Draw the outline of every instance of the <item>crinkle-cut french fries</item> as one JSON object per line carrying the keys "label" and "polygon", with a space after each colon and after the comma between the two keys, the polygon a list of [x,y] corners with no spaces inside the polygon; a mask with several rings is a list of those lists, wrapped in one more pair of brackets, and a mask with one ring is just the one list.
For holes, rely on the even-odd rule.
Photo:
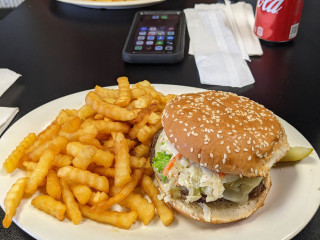
{"label": "crinkle-cut french fries", "polygon": [[91,189],[87,185],[77,184],[71,184],[71,188],[73,193],[75,197],[81,205],[84,205],[88,203],[91,198],[93,193]]}
{"label": "crinkle-cut french fries", "polygon": [[119,88],[119,92],[118,97],[114,103],[119,106],[121,107],[125,107],[129,104],[131,99],[130,92],[130,85],[127,77],[119,77],[117,80]]}
{"label": "crinkle-cut french fries", "polygon": [[129,196],[132,191],[133,193],[134,188],[136,187],[142,176],[143,172],[143,170],[141,169],[135,169],[132,175],[132,181],[131,181],[126,185],[123,188],[122,187],[120,192],[108,200],[107,201],[103,201],[93,206],[93,208],[97,210],[98,211],[103,211],[107,210],[124,199],[128,196]]}
{"label": "crinkle-cut french fries", "polygon": [[93,108],[96,112],[103,115],[111,118],[115,120],[126,121],[133,120],[136,116],[136,114],[132,111],[130,111],[125,108],[123,108],[119,106],[105,102],[101,99],[99,97],[97,94],[91,91],[87,95],[85,101],[86,99],[86,104]]}
{"label": "crinkle-cut french fries", "polygon": [[55,172],[52,168],[48,173],[47,175],[46,182],[46,190],[49,196],[53,197],[54,199],[59,200],[61,199],[62,188],[61,187],[60,181],[57,175],[56,170]]}
{"label": "crinkle-cut french fries", "polygon": [[48,195],[41,195],[37,197],[33,199],[32,198],[31,204],[36,207],[36,208],[49,214],[61,221],[65,219],[66,206],[62,203],[61,202],[56,200],[50,196]]}
{"label": "crinkle-cut french fries", "polygon": [[146,225],[153,219],[155,212],[155,207],[153,203],[149,203],[147,199],[142,197],[140,194],[131,193],[130,195],[119,203],[120,205],[137,212],[138,216],[139,219]]}
{"label": "crinkle-cut french fries", "polygon": [[88,206],[80,206],[83,216],[95,221],[106,223],[113,225],[117,227],[125,229],[129,229],[136,220],[137,218],[137,213],[134,211],[128,212],[130,213],[124,212],[109,211],[105,211],[99,212],[94,210]]}
{"label": "crinkle-cut french fries", "polygon": [[144,175],[141,182],[141,185],[143,189],[146,193],[152,200],[152,201],[155,205],[158,214],[163,224],[167,226],[171,224],[172,223],[174,219],[174,215],[172,211],[163,200],[159,200],[157,196],[159,195],[159,191],[158,189],[153,183],[152,179],[148,176]]}
{"label": "crinkle-cut french fries", "polygon": [[26,149],[32,145],[36,140],[36,134],[34,133],[29,133],[28,136],[23,139],[23,140],[10,155],[5,161],[3,165],[3,166],[7,173],[11,173],[12,172],[18,167],[20,160],[24,154]]}
{"label": "crinkle-cut french fries", "polygon": [[67,166],[63,167],[58,170],[57,175],[61,178],[63,178],[69,181],[73,181],[80,184],[86,184],[91,187],[95,188],[96,190],[103,191],[107,193],[109,190],[109,184],[108,179],[104,176],[99,176],[99,175],[86,170],[83,170],[75,167]]}
{"label": "crinkle-cut french fries", "polygon": [[[91,145],[90,146],[93,150],[94,148],[94,154],[90,160],[100,166],[103,166],[107,168],[111,166],[113,164],[114,156],[112,153],[107,150],[103,151],[105,150],[98,149]],[[86,147],[86,145],[82,143],[78,142],[69,142],[67,146],[67,153],[72,156],[77,157],[78,155],[82,150],[82,149]]]}
{"label": "crinkle-cut french fries", "polygon": [[62,189],[62,197],[63,201],[66,206],[67,212],[68,217],[72,220],[72,222],[76,225],[80,223],[82,219],[82,215],[78,205],[76,201],[75,200],[74,196],[67,183],[65,179],[61,178],[60,181]]}
{"label": "crinkle-cut french fries", "polygon": [[118,187],[122,187],[128,183],[131,179],[130,173],[131,175],[130,159],[129,148],[126,140],[124,134],[120,132],[118,133],[113,132],[112,135],[114,141],[115,159],[115,185]]}
{"label": "crinkle-cut french fries", "polygon": [[29,178],[27,182],[27,185],[25,191],[26,194],[33,194],[37,189],[41,182],[43,181],[52,165],[52,163],[55,157],[55,152],[51,148],[47,148],[40,158],[38,163],[36,167]]}
{"label": "crinkle-cut french fries", "polygon": [[93,192],[93,195],[92,193],[91,197],[88,202],[89,205],[95,205],[103,201],[105,201],[109,199],[109,196],[104,192],[96,191],[98,192]]}
{"label": "crinkle-cut french fries", "polygon": [[27,183],[28,178],[24,177],[17,180],[15,184],[13,184],[11,188],[8,192],[4,201],[5,211],[5,217],[3,220],[3,225],[6,229],[7,228],[11,225],[12,219],[16,212],[17,208],[19,205],[24,193],[25,187]]}
{"label": "crinkle-cut french fries", "polygon": [[[145,176],[153,176],[153,170],[149,160],[149,149],[153,136],[161,127],[161,115],[165,105],[176,96],[172,95],[166,96],[156,91],[147,80],[131,85],[126,77],[117,78],[118,89],[109,89],[97,86],[85,96],[85,104],[78,109],[62,109],[48,126],[40,134],[31,133],[23,140],[5,161],[3,166],[7,173],[12,173],[17,167],[25,171],[25,177],[18,180],[10,189],[5,200],[5,210],[6,214],[3,223],[3,227],[9,227],[22,197],[30,197],[39,189],[42,195],[32,199],[32,205],[62,221],[66,216],[75,224],[79,224],[85,218],[113,225],[128,230],[137,220],[146,225],[150,223],[154,217],[156,210],[165,225],[169,225],[174,219],[171,210],[163,203],[157,200],[154,186],[145,186],[149,178]],[[115,209],[122,209],[121,213],[113,211],[115,205],[120,205]],[[139,186],[143,175],[142,187],[145,191]]]}

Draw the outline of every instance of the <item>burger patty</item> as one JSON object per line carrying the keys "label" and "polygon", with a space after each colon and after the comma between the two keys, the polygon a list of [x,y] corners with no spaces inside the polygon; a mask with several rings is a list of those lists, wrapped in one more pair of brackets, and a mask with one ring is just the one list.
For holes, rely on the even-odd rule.
{"label": "burger patty", "polygon": [[[259,196],[266,188],[263,183],[262,180],[259,185],[252,190],[249,194],[249,199],[251,199]],[[182,197],[185,198],[188,196],[188,189],[184,188],[183,188],[181,192]],[[202,203],[206,203],[206,195],[202,195],[202,197],[198,200],[195,202]],[[221,199],[215,200],[218,201],[230,201],[225,199],[219,198]]]}
{"label": "burger patty", "polygon": [[[163,129],[161,128],[154,136],[154,137],[151,144],[149,153],[150,155],[150,162],[152,165],[152,160],[155,156],[155,147],[160,134]],[[251,199],[259,196],[266,188],[262,180],[259,185],[252,190],[249,194],[249,199]],[[207,196],[203,195],[202,196],[197,202],[201,203],[205,203],[206,201],[206,197]],[[181,193],[182,195],[182,196],[186,197],[188,194],[188,189],[184,188]]]}
{"label": "burger patty", "polygon": [[149,152],[150,158],[150,164],[152,164],[152,160],[155,156],[155,147],[160,134],[162,132],[163,128],[162,128],[158,130],[155,134],[152,141]]}

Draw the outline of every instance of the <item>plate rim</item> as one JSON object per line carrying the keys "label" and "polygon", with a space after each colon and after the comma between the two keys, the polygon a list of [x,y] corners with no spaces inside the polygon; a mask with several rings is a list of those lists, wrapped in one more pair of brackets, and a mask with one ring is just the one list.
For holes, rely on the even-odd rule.
{"label": "plate rim", "polygon": [[118,9],[123,8],[130,8],[141,7],[155,4],[160,3],[165,1],[167,0],[138,0],[118,1],[100,1],[80,0],[59,0],[57,1],[65,3],[90,8],[107,8],[111,9],[116,8]]}
{"label": "plate rim", "polygon": [[[35,111],[41,111],[41,109],[46,107],[51,104],[53,104],[57,101],[62,101],[69,98],[73,98],[78,95],[82,95],[82,103],[79,103],[79,106],[84,103],[84,98],[85,94],[94,89],[88,89],[57,98],[34,109],[19,119],[8,129],[5,132],[0,139],[0,148],[4,141],[3,139],[7,138],[7,134],[10,134],[10,131],[15,128],[15,126],[20,124],[27,118],[33,115]],[[184,88],[183,92],[191,91],[206,91],[209,89],[205,89],[196,87],[179,85],[171,84],[157,84],[153,83],[152,86],[156,87],[161,87],[166,88],[168,85],[174,88]],[[299,233],[310,221],[313,217],[319,207],[320,201],[320,197],[317,202],[317,206],[311,215],[309,216],[307,221],[306,221],[297,228],[283,239],[289,239],[293,237]],[[36,233],[31,232],[22,225],[21,225],[19,221],[14,218],[13,221],[22,229],[33,237],[41,239]],[[303,137],[303,140],[307,142],[311,146],[312,146],[310,142],[295,128],[290,124],[280,117],[279,119],[292,128]],[[316,159],[318,167],[319,169],[319,157],[314,149],[313,155]],[[117,88],[117,84],[112,86],[104,86],[107,88]],[[4,209],[3,200],[1,198],[0,203],[1,208]],[[0,160],[0,164],[3,163],[4,159]],[[30,133],[30,130],[26,131]],[[73,107],[75,106],[70,106]]]}

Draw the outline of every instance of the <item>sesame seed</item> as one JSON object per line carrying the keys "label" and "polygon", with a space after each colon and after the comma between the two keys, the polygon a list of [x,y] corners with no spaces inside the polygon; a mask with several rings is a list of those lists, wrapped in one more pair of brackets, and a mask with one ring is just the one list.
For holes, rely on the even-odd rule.
{"label": "sesame seed", "polygon": [[190,150],[191,154],[193,151],[193,147],[191,147]]}

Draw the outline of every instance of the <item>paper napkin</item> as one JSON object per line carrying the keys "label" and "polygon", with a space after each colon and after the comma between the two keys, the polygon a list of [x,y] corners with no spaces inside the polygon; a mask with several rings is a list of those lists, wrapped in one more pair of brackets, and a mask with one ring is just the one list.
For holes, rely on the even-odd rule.
{"label": "paper napkin", "polygon": [[0,98],[4,92],[18,79],[21,75],[12,71],[8,69],[0,68]]}
{"label": "paper napkin", "polygon": [[18,112],[20,110],[17,108],[12,108],[4,107],[0,107],[0,136],[8,126]]}
{"label": "paper napkin", "polygon": [[[253,31],[254,23],[255,22],[253,9],[251,4],[243,2],[238,2],[234,4],[230,4],[230,0],[225,0],[225,4],[195,4],[195,9],[200,10],[205,10],[220,9],[224,10],[229,20],[234,36],[239,47],[242,55],[245,60],[250,60],[248,56],[259,56],[263,55],[263,51],[259,40]],[[192,48],[189,54],[192,54]]]}
{"label": "paper napkin", "polygon": [[[8,69],[0,69],[0,98],[4,92],[18,79],[21,75],[14,72]],[[19,109],[14,107],[13,108],[5,107],[0,107],[0,136],[8,126],[15,116],[18,113]]]}
{"label": "paper napkin", "polygon": [[198,9],[185,9],[184,11],[186,16],[188,29],[190,37],[190,41],[199,73],[201,83],[205,84],[236,87],[242,87],[254,83],[254,79],[248,66],[242,55],[239,47],[237,43],[228,17],[224,10],[219,8],[206,10]]}

